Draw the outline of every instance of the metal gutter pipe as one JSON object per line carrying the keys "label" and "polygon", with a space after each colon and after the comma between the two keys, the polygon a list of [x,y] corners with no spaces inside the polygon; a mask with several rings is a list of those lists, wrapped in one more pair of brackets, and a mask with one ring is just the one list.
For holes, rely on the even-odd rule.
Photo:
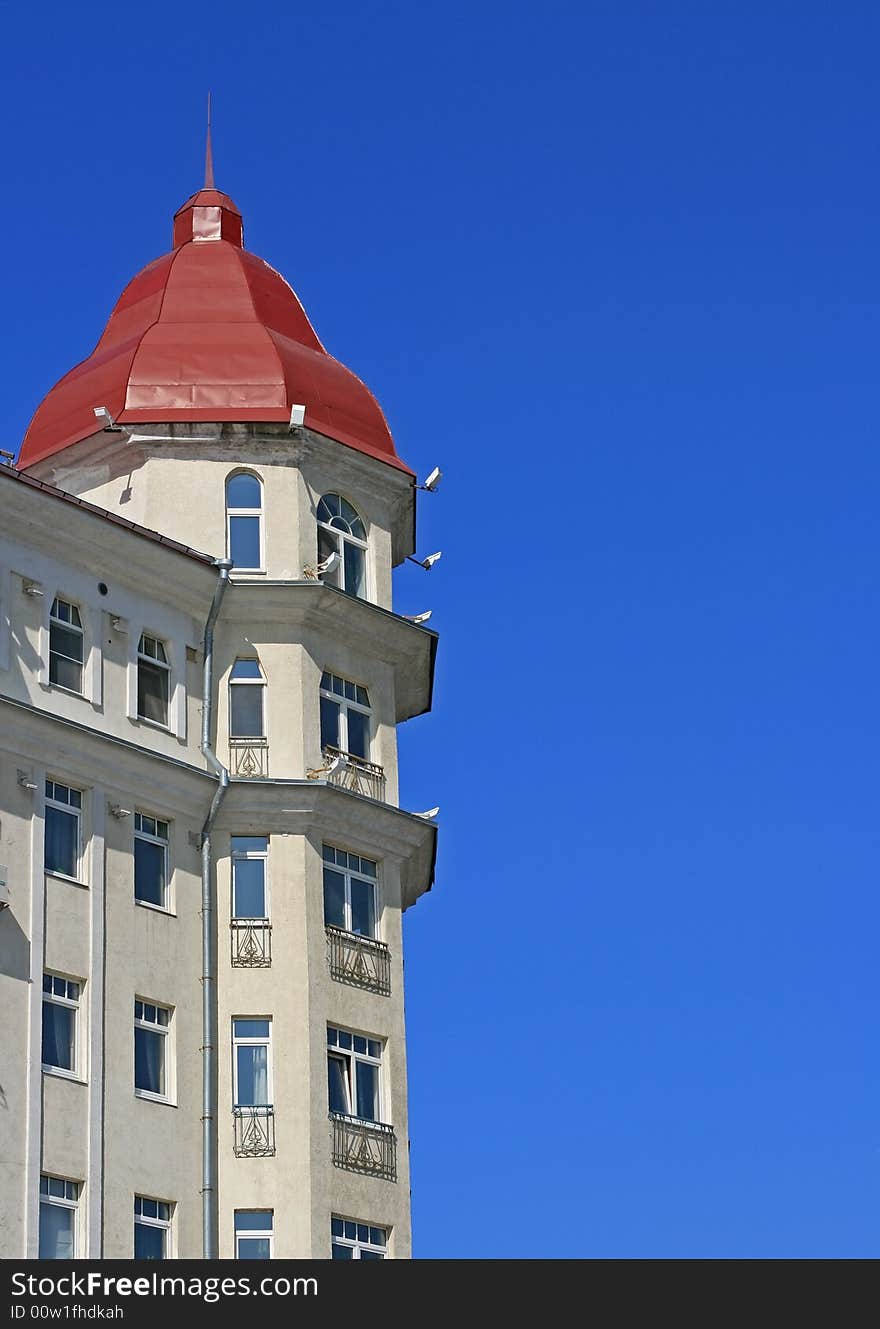
{"label": "metal gutter pipe", "polygon": [[218,579],[204,631],[202,718],[200,749],[218,782],[201,834],[202,994],[203,1000],[202,1031],[202,1069],[203,1091],[202,1130],[202,1183],[203,1259],[218,1259],[216,1100],[217,1096],[217,1063],[215,927],[215,893],[211,857],[211,830],[229,784],[229,772],[216,755],[212,745],[214,677],[214,628],[229,581],[231,563],[229,559],[216,560]]}

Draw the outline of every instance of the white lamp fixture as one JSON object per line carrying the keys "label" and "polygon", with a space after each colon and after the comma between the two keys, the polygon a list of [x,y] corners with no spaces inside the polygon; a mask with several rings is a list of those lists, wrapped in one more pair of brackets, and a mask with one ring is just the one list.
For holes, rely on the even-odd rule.
{"label": "white lamp fixture", "polygon": [[439,805],[431,809],[424,812],[411,814],[421,819],[428,821],[434,820],[439,813],[440,809]]}
{"label": "white lamp fixture", "polygon": [[289,432],[295,432],[302,428],[304,423],[306,408],[305,404],[292,404],[290,413]]}
{"label": "white lamp fixture", "polygon": [[94,414],[96,418],[102,425],[103,429],[107,432],[122,432],[122,427],[117,425],[110,412],[106,406],[101,405],[93,408]]}
{"label": "white lamp fixture", "polygon": [[439,486],[442,479],[442,472],[439,467],[435,467],[423,483],[415,488],[429,492],[435,492]]}
{"label": "white lamp fixture", "polygon": [[17,782],[19,786],[26,790],[33,792],[38,788],[37,784],[29,775],[26,771],[19,769],[17,772]]}
{"label": "white lamp fixture", "polygon": [[406,620],[414,624],[420,625],[428,621],[432,615],[433,610],[429,610],[415,616],[405,615],[401,616]]}
{"label": "white lamp fixture", "polygon": [[438,551],[429,555],[423,560],[411,556],[407,556],[408,560],[413,562],[426,570],[430,570],[433,565],[442,558],[442,551]]}

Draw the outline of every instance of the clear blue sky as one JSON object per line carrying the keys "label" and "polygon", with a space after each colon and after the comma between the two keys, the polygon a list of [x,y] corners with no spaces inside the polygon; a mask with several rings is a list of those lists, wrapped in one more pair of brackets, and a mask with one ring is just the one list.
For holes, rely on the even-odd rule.
{"label": "clear blue sky", "polygon": [[441,492],[420,505],[420,551],[445,550],[437,568],[398,573],[397,606],[406,613],[430,607],[442,636],[434,713],[402,729],[403,799],[414,810],[442,804],[438,885],[407,917],[407,963],[415,1252],[420,1256],[863,1256],[877,1253],[878,1095],[876,1082],[878,793],[877,583],[878,411],[878,7],[869,4],[503,3],[150,4],[7,6],[1,86],[5,321],[3,446],[15,447],[41,394],[94,344],[119,290],[138,267],[170,246],[170,214],[201,181],[205,89],[214,88],[216,180],[243,208],[246,242],[292,281],[326,344],[378,392],[404,456],[423,474],[439,461],[447,474]]}

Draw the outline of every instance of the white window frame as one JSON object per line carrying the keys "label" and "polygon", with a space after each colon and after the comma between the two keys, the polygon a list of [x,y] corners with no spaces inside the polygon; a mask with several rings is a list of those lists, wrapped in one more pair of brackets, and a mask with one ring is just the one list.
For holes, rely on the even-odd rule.
{"label": "white window frame", "polygon": [[[80,1238],[79,1229],[79,1203],[81,1196],[82,1183],[50,1173],[40,1172],[39,1206],[40,1210],[44,1204],[65,1208],[73,1212],[72,1231],[72,1247],[71,1258],[77,1258]],[[54,1196],[49,1194],[49,1184],[54,1183],[63,1185],[65,1192],[64,1196]],[[73,1188],[73,1196],[70,1195],[68,1188]],[[46,1192],[42,1186],[46,1181]],[[49,1258],[43,1256],[37,1258]]]}
{"label": "white window frame", "polygon": [[[372,755],[374,736],[373,713],[369,700],[369,689],[364,685],[334,674],[329,670],[323,670],[319,692],[319,697],[338,703],[340,710],[338,749],[345,754],[354,755],[356,759],[372,761]],[[348,731],[348,712],[349,708],[367,716],[367,754],[362,758],[358,758],[356,754],[350,754]],[[357,691],[359,687],[368,697],[367,704],[357,701]],[[343,685],[343,693],[334,692],[332,685],[334,680]],[[355,698],[350,698],[345,694],[345,684],[355,690]],[[325,686],[324,679],[330,679],[330,686]]]}
{"label": "white window frame", "polygon": [[[76,601],[70,600],[60,594],[56,594],[50,606],[48,633],[48,658],[47,681],[51,688],[60,690],[74,696],[85,697],[86,670],[88,655],[82,608]],[[52,648],[52,632],[53,626],[79,635],[81,656],[79,662]],[[53,655],[79,666],[79,688],[72,688],[51,679]],[[72,614],[69,622],[53,613],[59,603],[65,606]],[[76,624],[72,619],[76,616]]]}
{"label": "white window frame", "polygon": [[[175,1100],[174,1064],[172,1034],[174,1008],[157,1001],[135,995],[133,1027],[142,1029],[152,1034],[162,1036],[163,1040],[162,1044],[164,1091],[160,1093],[138,1087],[134,1082],[134,1092],[136,1097],[149,1101],[174,1104]],[[139,1017],[137,1013],[138,1003],[143,1007],[150,1006],[166,1013],[167,1019],[165,1024],[150,1020],[143,1014]],[[136,1074],[136,1052],[133,1061],[133,1082]]]}
{"label": "white window frame", "polygon": [[[230,858],[231,862],[230,883],[230,901],[231,921],[268,921],[271,917],[269,887],[269,858],[271,842],[271,836],[239,835],[232,834],[230,838]],[[265,914],[260,917],[236,913],[236,863],[244,861],[263,861],[263,885]],[[238,851],[233,847],[236,839],[266,839],[266,850],[250,850]]]}
{"label": "white window frame", "polygon": [[[136,657],[135,698],[135,711],[138,722],[169,732],[172,728],[172,715],[175,681],[172,668],[168,643],[161,635],[144,628],[139,635]],[[164,671],[166,679],[166,705],[164,722],[159,722],[141,714],[139,708],[139,681],[141,662],[158,670]],[[144,647],[146,639],[155,643],[164,656],[164,660],[149,654]]]}
{"label": "white window frame", "polygon": [[[259,1209],[235,1209],[234,1214],[234,1259],[246,1258],[239,1255],[239,1240],[258,1239],[269,1240],[269,1260],[274,1259],[274,1209],[257,1208]],[[239,1229],[239,1214],[251,1214],[253,1213],[267,1214],[270,1221],[267,1229]]]}
{"label": "white window frame", "polygon": [[[228,682],[228,729],[230,742],[244,746],[248,744],[258,745],[267,742],[268,737],[267,730],[266,690],[267,684],[264,670],[258,656],[238,656],[233,663]],[[232,723],[233,718],[232,693],[234,688],[245,688],[243,687],[261,688],[261,705],[262,733],[258,735],[240,735],[233,732]],[[234,675],[236,666],[241,662],[255,663],[259,671],[260,679],[236,679]]]}
{"label": "white window frame", "polygon": [[[245,468],[238,468],[227,475],[224,482],[226,545],[227,557],[232,561],[231,540],[231,517],[257,517],[259,521],[259,564],[256,568],[233,565],[231,570],[233,574],[251,574],[264,573],[266,556],[264,511],[265,505],[265,491],[262,477],[255,471]],[[228,490],[230,481],[241,475],[245,475],[256,480],[260,491],[260,508],[245,508],[231,507],[228,498]]]}
{"label": "white window frame", "polygon": [[[165,898],[163,904],[157,905],[150,901],[139,899],[136,893],[136,871],[134,859],[134,847],[132,856],[133,868],[133,899],[137,906],[165,913],[172,913],[172,899],[170,841],[170,823],[166,820],[140,810],[135,810],[134,816],[133,839],[159,845],[164,855]],[[156,827],[154,834],[144,828],[144,818],[154,823]],[[164,838],[159,830],[159,826],[165,828]]]}
{"label": "white window frame", "polygon": [[[41,1061],[41,1066],[43,1073],[80,1081],[85,1080],[81,1068],[83,1040],[81,1029],[82,1024],[81,1013],[83,1009],[82,1000],[85,983],[83,979],[62,974],[49,970],[43,970],[43,981],[42,1003],[59,1006],[73,1011],[73,1029],[72,1052],[73,1066],[69,1069]],[[47,978],[52,980],[53,990],[47,993],[45,986]],[[55,989],[58,984],[64,984],[64,992],[60,993]],[[70,987],[76,988],[76,997],[70,997]]]}
{"label": "white window frame", "polygon": [[[163,1261],[173,1258],[172,1242],[173,1232],[174,1202],[156,1199],[153,1197],[134,1194],[134,1229],[139,1225],[162,1230],[164,1234],[163,1243]],[[157,1215],[159,1206],[165,1206],[168,1212],[168,1218],[146,1216],[138,1212],[138,1205],[143,1206],[144,1201],[157,1204]],[[136,1234],[133,1231],[133,1250],[134,1248],[134,1238]]]}
{"label": "white window frame", "polygon": [[[339,563],[337,567],[321,575],[320,579],[326,583],[335,586],[349,594],[365,600],[370,599],[370,567],[368,525],[358,507],[344,495],[336,491],[328,491],[319,498],[315,511],[316,526],[319,532],[323,531],[333,540],[334,546],[339,554]],[[336,498],[345,503],[351,508],[364,528],[365,536],[361,538],[342,528],[332,525],[333,518],[325,520],[318,516],[322,502],[329,498]],[[344,584],[345,576],[345,566],[344,547],[346,541],[363,551],[363,564],[364,572],[362,593],[348,592]],[[319,549],[318,562],[322,561]],[[348,522],[347,518],[339,518]]]}
{"label": "white window frame", "polygon": [[[46,831],[46,809],[51,808],[75,817],[77,826],[76,839],[76,853],[75,874],[71,875],[54,868],[46,868],[44,863],[44,869],[47,874],[65,880],[83,884],[84,846],[83,823],[83,805],[84,791],[47,776],[45,780],[44,817],[44,848]],[[58,798],[56,793],[63,789],[68,795],[74,794],[79,797],[79,804],[73,804]],[[49,793],[50,784],[53,792]]]}
{"label": "white window frame", "polygon": [[[271,1015],[249,1015],[239,1014],[232,1017],[232,1047],[233,1077],[232,1082],[234,1107],[252,1108],[256,1110],[274,1108],[274,1075],[272,1041],[272,1031],[273,1021]],[[267,1104],[240,1104],[238,1089],[238,1062],[237,1051],[239,1047],[263,1046],[267,1047]],[[240,1021],[263,1021],[268,1023],[268,1036],[237,1036],[236,1023]]]}
{"label": "white window frame", "polygon": [[[369,1123],[374,1122],[378,1125],[390,1125],[385,1116],[385,1093],[383,1067],[383,1055],[385,1048],[385,1040],[329,1024],[327,1025],[327,1051],[328,1061],[333,1056],[346,1062],[346,1073],[345,1082],[347,1091],[349,1110],[345,1115]],[[377,1067],[377,1116],[372,1119],[359,1117],[357,1110],[357,1096],[356,1061],[362,1061]],[[376,1043],[380,1046],[378,1055],[354,1050],[354,1039],[364,1039],[369,1050],[369,1043]],[[351,1038],[351,1048],[347,1049],[330,1041],[331,1032]]]}
{"label": "white window frame", "polygon": [[[383,1259],[389,1259],[389,1240],[391,1228],[383,1224],[371,1223],[365,1223],[361,1220],[350,1219],[338,1214],[331,1214],[331,1258],[333,1246],[342,1246],[350,1248],[353,1252],[352,1259],[360,1259],[362,1251],[381,1253]],[[343,1235],[334,1234],[332,1228],[333,1222],[345,1223],[354,1223],[358,1228],[365,1227],[369,1230],[383,1231],[385,1235],[384,1243],[379,1244],[374,1243],[371,1238],[365,1241],[357,1235],[353,1238]]]}
{"label": "white window frame", "polygon": [[[375,931],[370,940],[381,940],[381,915],[378,873],[378,864],[374,861],[352,853],[325,842],[322,846],[322,869],[328,867],[344,876],[344,920],[343,929],[352,935],[362,936],[352,932],[351,882],[353,878],[372,886],[373,892]],[[372,874],[363,871],[360,865],[365,863],[369,864],[373,870]],[[356,868],[352,866],[352,859],[360,866]],[[325,916],[325,925],[336,926],[329,923]]]}

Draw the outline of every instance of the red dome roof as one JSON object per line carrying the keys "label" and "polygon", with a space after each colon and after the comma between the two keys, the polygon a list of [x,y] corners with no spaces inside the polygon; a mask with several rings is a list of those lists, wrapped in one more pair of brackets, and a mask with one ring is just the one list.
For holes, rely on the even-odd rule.
{"label": "red dome roof", "polygon": [[405,471],[380,406],[363,382],[324,350],[293,290],[271,266],[242,248],[242,216],[228,195],[207,188],[191,196],[174,217],[174,250],[146,266],[125,288],[93,353],[61,379],[42,401],[29,425],[17,464],[28,467],[97,432],[94,406],[106,406],[118,423],[199,422],[289,422],[291,405],[305,404],[305,426]]}

